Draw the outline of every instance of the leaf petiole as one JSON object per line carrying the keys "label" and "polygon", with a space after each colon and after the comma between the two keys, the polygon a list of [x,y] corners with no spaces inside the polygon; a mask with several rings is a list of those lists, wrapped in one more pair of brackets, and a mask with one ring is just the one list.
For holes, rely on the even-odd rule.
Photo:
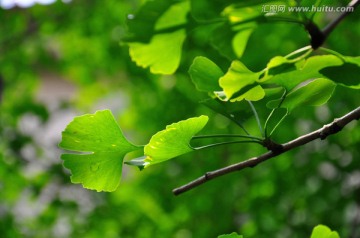
{"label": "leaf petiole", "polygon": [[230,144],[245,143],[256,143],[262,145],[263,145],[262,141],[248,140],[244,140],[240,141],[231,141],[216,143],[203,146],[193,148],[194,150],[198,150],[214,147],[224,145]]}
{"label": "leaf petiole", "polygon": [[262,136],[265,136],[263,129],[261,125],[261,123],[257,112],[254,106],[251,101],[248,101],[247,99],[247,101],[249,104],[255,116],[258,126],[259,129]]}
{"label": "leaf petiole", "polygon": [[270,132],[269,137],[271,137],[271,136],[277,128],[279,126],[289,113],[288,112],[287,110],[286,113],[284,115],[274,127],[272,131]]}
{"label": "leaf petiole", "polygon": [[191,139],[197,139],[214,138],[243,138],[255,140],[260,141],[264,140],[263,139],[258,137],[247,135],[228,134],[227,134],[216,134],[212,135],[203,135],[195,136]]}
{"label": "leaf petiole", "polygon": [[[276,110],[279,109],[285,98],[287,94],[287,90],[285,90],[281,98],[281,100],[278,106],[277,107],[277,108],[272,109],[272,110],[267,118],[265,122],[264,129],[264,133],[265,133],[264,137],[267,138],[271,136],[274,131],[274,130],[280,123],[284,118],[283,117],[271,132],[269,136],[267,135],[268,123],[270,119],[273,115]],[[287,111],[286,116],[288,113]]]}
{"label": "leaf petiole", "polygon": [[337,57],[343,61],[344,63],[345,61],[344,56],[333,50],[322,47],[319,48],[319,49],[326,52],[331,54]]}
{"label": "leaf petiole", "polygon": [[[311,53],[312,53],[313,49],[312,50],[311,46],[308,46],[301,48],[292,52],[284,57],[289,60],[289,63],[293,63],[298,61],[306,57]],[[303,52],[306,51],[305,53],[293,59],[290,59],[290,58]]]}

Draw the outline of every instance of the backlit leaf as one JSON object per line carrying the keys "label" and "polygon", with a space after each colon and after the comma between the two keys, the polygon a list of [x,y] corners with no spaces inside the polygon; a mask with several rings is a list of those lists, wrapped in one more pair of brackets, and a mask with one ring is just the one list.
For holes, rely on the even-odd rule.
{"label": "backlit leaf", "polygon": [[190,145],[190,141],[194,135],[198,133],[206,124],[208,120],[207,116],[203,115],[199,117],[190,118],[167,126],[166,129],[159,132],[152,136],[150,142],[146,145],[144,149],[144,153],[146,157],[142,160],[141,158],[133,160],[126,162],[126,164],[133,165],[140,167],[146,167],[150,165],[157,164],[189,152],[194,150]]}
{"label": "backlit leaf", "polygon": [[343,64],[343,61],[339,57],[332,55],[323,55],[319,56],[314,56],[309,58],[304,62],[299,62],[295,64],[296,68],[290,69],[287,67],[282,74],[278,69],[275,74],[265,78],[261,80],[262,83],[269,84],[276,84],[285,88],[289,91],[301,83],[307,80],[317,78],[324,77],[319,71],[324,68],[332,66],[338,66]]}
{"label": "backlit leaf", "polygon": [[219,79],[219,84],[223,89],[226,96],[227,100],[234,101],[240,101],[244,99],[255,101],[262,99],[265,95],[265,93],[261,86],[256,82],[259,77],[259,73],[255,73],[249,70],[244,64],[239,61],[233,61],[229,69],[225,75]]}
{"label": "backlit leaf", "polygon": [[66,154],[62,154],[61,159],[64,160],[64,166],[72,171],[71,180],[74,183],[82,183],[84,188],[93,189],[99,191],[113,191],[118,187],[122,171],[122,166],[124,157],[127,153],[138,149],[139,147],[132,144],[126,139],[112,114],[108,109],[102,111],[98,111],[94,114],[88,114],[77,117],[70,123],[62,133],[62,140],[59,145],[60,148],[71,151],[81,153]]}
{"label": "backlit leaf", "polygon": [[187,14],[189,10],[189,1],[183,1],[172,5],[157,19],[154,30],[154,34],[149,43],[139,42],[134,42],[128,43],[129,47],[129,53],[133,61],[135,61],[138,66],[145,68],[149,67],[151,72],[155,74],[174,74],[180,63],[182,46],[186,36],[185,27],[184,25],[187,20]]}
{"label": "backlit leaf", "polygon": [[195,58],[189,70],[189,73],[191,78],[197,89],[197,90],[207,92],[219,91],[221,89],[218,82],[220,77],[224,75],[224,74],[220,68],[213,62],[207,58],[206,57],[202,57],[201,56]]}
{"label": "backlit leaf", "polygon": [[165,34],[158,34],[154,36],[149,44],[139,43],[129,43],[129,53],[133,61],[135,61],[137,65],[141,67],[146,68],[150,67],[150,71],[155,74],[173,74],[179,66],[181,57],[181,53],[182,45],[186,37],[185,30],[179,30],[174,32]]}
{"label": "backlit leaf", "polygon": [[340,238],[339,234],[335,231],[331,231],[331,229],[324,225],[317,225],[313,230],[310,238]]}
{"label": "backlit leaf", "polygon": [[[295,108],[301,106],[318,106],[323,104],[327,102],[331,97],[336,86],[336,84],[331,81],[327,79],[322,78],[318,78],[308,83],[305,83],[292,91],[288,94],[281,104],[281,108],[287,108],[291,112]],[[281,101],[281,98],[276,100],[271,101],[266,105],[270,108],[277,108]]]}
{"label": "backlit leaf", "polygon": [[232,232],[234,233],[222,235],[218,236],[218,238],[243,238],[243,236],[242,235],[238,235],[236,232]]}

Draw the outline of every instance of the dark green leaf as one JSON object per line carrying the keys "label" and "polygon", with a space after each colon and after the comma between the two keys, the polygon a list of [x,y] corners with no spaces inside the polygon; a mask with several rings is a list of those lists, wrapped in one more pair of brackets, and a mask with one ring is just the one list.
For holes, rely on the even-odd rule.
{"label": "dark green leaf", "polygon": [[212,92],[221,90],[220,86],[219,85],[219,78],[223,76],[224,74],[220,68],[213,62],[207,58],[206,57],[202,57],[201,56],[195,58],[189,70],[189,73],[193,83],[194,83],[197,89],[197,90],[205,92]]}
{"label": "dark green leaf", "polygon": [[245,50],[249,37],[256,27],[256,23],[250,23],[244,24],[234,27],[233,27],[227,22],[215,29],[212,37],[211,42],[215,49],[219,50],[219,53],[231,60],[238,58],[242,56]]}
{"label": "dark green leaf", "polygon": [[247,102],[243,101],[236,102],[230,103],[225,102],[218,99],[209,98],[200,102],[201,103],[216,112],[226,117],[231,120],[237,124],[242,124],[247,120],[253,116],[253,113]]}
{"label": "dark green leaf", "polygon": [[143,43],[149,42],[154,34],[155,29],[155,25],[158,19],[167,11],[169,7],[177,1],[167,0],[155,0],[153,1],[148,1],[140,8],[136,14],[132,14],[128,15],[127,23],[128,31],[128,35],[125,39],[125,41],[140,42],[145,42]]}
{"label": "dark green leaf", "polygon": [[[337,66],[328,67],[324,68],[319,71],[321,74],[335,82],[340,85],[356,89],[360,89],[360,69],[359,64],[349,63],[344,63],[344,64]],[[360,62],[360,57],[357,57],[359,60]]]}

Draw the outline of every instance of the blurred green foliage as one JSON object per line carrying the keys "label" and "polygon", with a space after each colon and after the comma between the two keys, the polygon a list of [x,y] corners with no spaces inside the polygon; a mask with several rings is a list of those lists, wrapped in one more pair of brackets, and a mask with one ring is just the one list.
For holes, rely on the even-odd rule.
{"label": "blurred green foliage", "polygon": [[[15,8],[7,10],[0,9],[0,77],[2,82],[0,108],[0,237],[141,237],[208,238],[236,231],[246,237],[308,237],[315,225],[322,223],[338,231],[341,237],[359,234],[360,192],[360,131],[354,122],[340,133],[323,141],[317,141],[253,168],[222,177],[178,197],[172,196],[171,189],[189,181],[204,173],[260,154],[265,150],[257,145],[232,145],[221,148],[214,148],[182,156],[165,164],[154,165],[140,173],[134,168],[126,167],[123,172],[124,179],[118,190],[112,193],[96,193],[70,183],[69,172],[62,167],[57,144],[60,140],[60,132],[73,116],[98,109],[111,108],[127,137],[140,143],[147,143],[151,135],[173,122],[202,114],[209,115],[210,120],[205,129],[210,133],[238,133],[240,129],[231,125],[230,120],[213,112],[197,102],[205,96],[195,91],[187,72],[194,56],[208,56],[225,72],[231,61],[213,48],[209,29],[200,27],[192,30],[192,35],[184,41],[179,71],[173,76],[159,76],[137,67],[130,59],[127,47],[118,43],[126,32],[126,16],[138,9],[141,1],[93,1],[78,0],[65,4],[60,1],[48,6],[37,5],[28,9]],[[299,25],[278,23],[258,26],[251,36],[241,59],[251,70],[258,71],[275,55],[285,55],[310,43],[306,31]],[[327,105],[317,108],[297,108],[274,135],[276,141],[283,142],[315,129],[358,106],[359,92],[338,86]],[[359,14],[351,14],[338,26],[325,43],[326,47],[350,56],[359,56],[360,50],[356,44],[360,39]],[[199,19],[215,16],[230,1],[215,1],[212,5],[200,0],[191,2],[198,9]],[[51,89],[43,88],[50,79],[71,85],[64,89],[56,85]],[[74,93],[54,101],[56,91],[74,89]],[[324,26],[331,14],[315,14],[315,20]],[[256,119],[250,117],[245,124],[252,132],[257,133]],[[262,119],[270,110],[255,104]],[[46,93],[46,101],[38,96]]]}

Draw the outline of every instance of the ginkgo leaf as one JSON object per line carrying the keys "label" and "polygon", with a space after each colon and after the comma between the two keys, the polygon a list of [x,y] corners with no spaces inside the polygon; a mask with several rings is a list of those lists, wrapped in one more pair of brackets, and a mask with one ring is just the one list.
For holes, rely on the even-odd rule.
{"label": "ginkgo leaf", "polygon": [[[282,86],[289,91],[296,87],[301,83],[306,81],[310,79],[319,78],[325,78],[319,71],[324,68],[332,66],[338,66],[343,64],[343,60],[336,56],[332,55],[320,55],[318,56],[314,56],[310,57],[304,62],[300,62],[297,64],[295,64],[296,68],[291,68],[289,64],[287,68],[282,72],[277,69],[274,75],[272,75],[261,80],[262,83],[269,84],[274,84]],[[284,66],[284,64],[279,63],[279,66]]]}
{"label": "ginkgo leaf", "polygon": [[64,166],[72,171],[71,180],[74,183],[82,183],[84,188],[93,189],[98,191],[113,191],[118,187],[122,171],[122,167],[124,156],[129,152],[139,149],[139,147],[132,144],[126,139],[114,118],[110,110],[97,111],[95,114],[88,114],[74,118],[62,133],[62,140],[59,145],[60,148],[71,151],[82,153],[62,154],[61,159],[64,160]]}
{"label": "ginkgo leaf", "polygon": [[231,23],[225,22],[214,30],[213,34],[211,38],[211,42],[212,46],[220,52],[219,53],[231,60],[238,58],[242,56],[245,50],[250,36],[257,26],[258,25],[254,22],[238,25],[235,27],[231,26]]}
{"label": "ginkgo leaf", "polygon": [[344,56],[344,58],[346,62],[344,64],[337,66],[332,66],[324,68],[319,71],[321,74],[335,82],[340,85],[351,88],[356,89],[360,89],[360,57],[352,57]]}
{"label": "ginkgo leaf", "polygon": [[134,42],[128,43],[129,47],[129,53],[133,61],[135,61],[138,66],[145,68],[149,67],[151,72],[155,74],[174,74],[180,63],[182,46],[186,36],[186,32],[183,25],[187,22],[187,14],[189,10],[189,1],[184,1],[172,5],[158,18],[154,28],[154,34],[149,43],[139,42]]}
{"label": "ginkgo leaf", "polygon": [[135,14],[129,14],[127,18],[127,35],[123,39],[123,41],[128,42],[149,42],[154,33],[156,23],[161,16],[170,8],[173,3],[172,1],[164,0],[156,0],[152,1],[146,1],[139,9]]}
{"label": "ginkgo leaf", "polygon": [[149,142],[144,149],[144,153],[146,157],[133,160],[124,163],[130,165],[134,165],[140,168],[146,167],[150,165],[157,164],[189,152],[195,150],[190,146],[190,141],[194,135],[198,133],[208,122],[208,117],[203,115],[202,116],[191,118],[177,122],[167,126],[165,130],[160,131],[153,135]]}
{"label": "ginkgo leaf", "polygon": [[220,77],[224,75],[224,74],[220,68],[213,62],[207,58],[205,57],[200,56],[195,58],[189,70],[189,74],[195,86],[198,91],[211,92],[217,91],[221,90],[221,89],[218,82]]}
{"label": "ginkgo leaf", "polygon": [[243,236],[241,235],[239,235],[235,232],[234,232],[230,234],[226,234],[218,236],[218,238],[243,238]]}
{"label": "ginkgo leaf", "polygon": [[137,65],[141,67],[146,68],[150,67],[151,73],[158,74],[173,74],[179,66],[181,57],[181,53],[182,45],[186,37],[185,30],[180,30],[173,32],[164,34],[160,34],[154,35],[149,44],[141,43],[129,43],[129,53],[133,61],[135,61]]}
{"label": "ginkgo leaf", "polygon": [[246,99],[252,101],[256,101],[262,99],[265,95],[265,93],[261,86],[256,82],[259,77],[260,73],[255,73],[248,69],[242,62],[236,60],[232,62],[232,63],[229,69],[224,76],[220,78],[219,83],[223,89],[227,100],[234,101],[240,101]]}
{"label": "ginkgo leaf", "polygon": [[332,231],[331,229],[324,225],[317,225],[313,230],[310,238],[340,238],[339,234],[335,231]]}
{"label": "ginkgo leaf", "polygon": [[299,86],[300,87],[296,88],[287,95],[284,100],[280,99],[270,101],[267,105],[267,107],[272,108],[277,108],[279,105],[283,108],[287,108],[291,112],[295,108],[301,106],[319,106],[327,102],[331,97],[336,86],[336,84],[331,81],[323,78],[319,78],[312,81]]}

